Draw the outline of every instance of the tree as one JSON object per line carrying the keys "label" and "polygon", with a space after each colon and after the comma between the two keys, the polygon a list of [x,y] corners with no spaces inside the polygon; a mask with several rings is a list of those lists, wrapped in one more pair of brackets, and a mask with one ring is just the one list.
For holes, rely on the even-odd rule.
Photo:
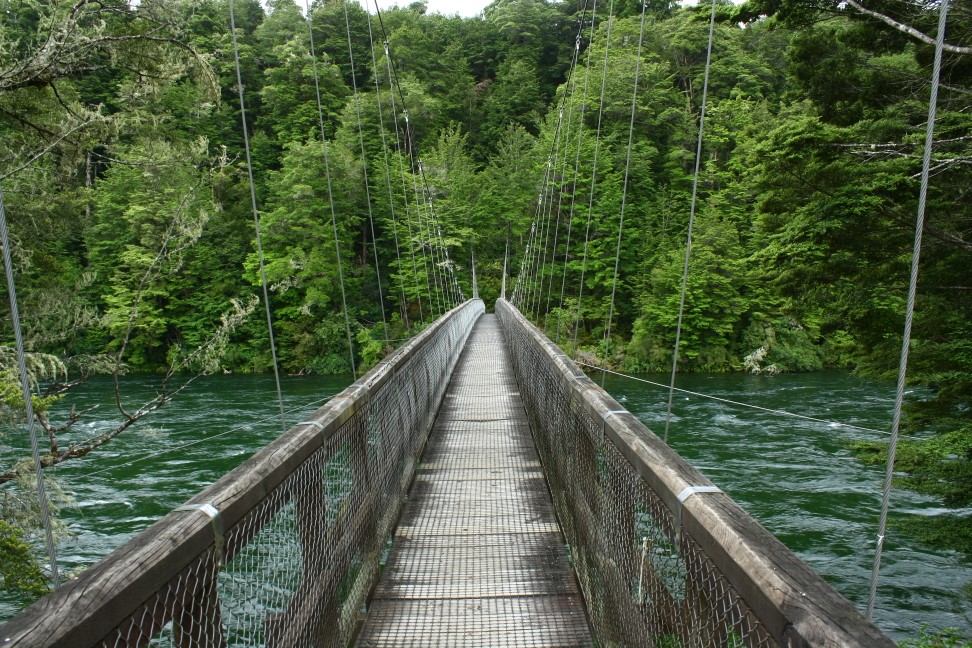
{"label": "tree", "polygon": [[[680,365],[684,368],[703,371],[722,370],[738,364],[738,360],[730,357],[739,322],[748,305],[743,293],[749,279],[741,254],[741,248],[734,226],[713,216],[698,218],[692,247],[679,354]],[[651,292],[643,298],[640,317],[636,322],[629,349],[633,366],[643,371],[660,371],[671,365],[679,307],[685,250],[677,247],[666,255],[667,263],[654,267],[650,282]]]}
{"label": "tree", "polygon": [[[218,95],[213,71],[183,28],[211,7],[172,0],[151,0],[138,3],[81,1],[70,3],[23,2],[5,16],[0,31],[0,49],[11,64],[0,70],[0,138],[9,157],[0,158],[0,179],[5,184],[15,250],[15,266],[30,358],[35,414],[45,436],[40,465],[50,467],[94,451],[170,400],[197,376],[215,370],[232,331],[253,306],[233,308],[213,334],[213,323],[229,302],[225,298],[215,313],[201,303],[195,324],[207,313],[209,335],[189,336],[193,350],[184,352],[176,316],[165,308],[173,293],[161,280],[184,264],[205,220],[203,202],[213,207],[208,162],[200,160],[199,134],[187,134],[188,121],[204,122]],[[4,584],[33,597],[46,589],[46,579],[33,557],[32,539],[38,522],[28,461],[0,467],[0,482],[4,488],[0,534]],[[50,420],[49,408],[94,371],[114,372],[119,421],[108,429],[88,438],[75,432],[85,413],[71,409],[64,420]],[[127,352],[133,348],[138,366],[168,369],[156,398],[134,405],[124,402],[117,378],[129,367]],[[17,422],[24,414],[11,386],[18,384],[9,345],[0,346],[0,385],[4,394],[3,411]],[[97,269],[108,282],[96,285]],[[144,190],[153,183],[157,193]]]}
{"label": "tree", "polygon": [[[750,3],[783,24],[798,26],[789,54],[794,89],[811,100],[788,107],[765,145],[760,185],[759,236],[769,242],[757,258],[789,304],[789,310],[824,338],[826,344],[859,372],[890,377],[896,372],[918,189],[932,55],[927,36],[934,33],[938,12],[921,3],[861,2]],[[966,195],[969,150],[967,104],[969,78],[968,55],[963,53],[970,15],[960,7],[949,24],[950,53],[944,61],[932,160],[932,172],[908,380],[932,386],[936,397],[906,407],[905,433],[926,430],[934,434],[922,440],[905,437],[898,447],[902,484],[939,497],[952,506],[968,505],[972,431],[969,417],[972,367],[965,349],[964,323],[971,316],[965,296],[970,249],[966,234],[970,217]],[[919,536],[972,553],[967,517],[947,515],[909,525]],[[858,448],[867,460],[885,461],[887,445],[862,443]]]}

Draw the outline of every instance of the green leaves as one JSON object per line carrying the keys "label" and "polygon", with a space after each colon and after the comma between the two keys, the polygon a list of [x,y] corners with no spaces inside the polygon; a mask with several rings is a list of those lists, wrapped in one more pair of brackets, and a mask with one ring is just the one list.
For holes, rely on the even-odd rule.
{"label": "green leaves", "polygon": [[[702,218],[697,221],[686,286],[685,310],[679,354],[683,368],[693,370],[723,371],[740,361],[732,357],[733,344],[739,321],[749,305],[743,293],[750,279],[741,255],[742,251],[735,230],[730,224],[709,218]],[[643,296],[640,314],[635,323],[629,350],[632,365],[643,370],[661,370],[665,364],[670,365],[678,318],[685,253],[684,248],[674,248],[664,256],[664,264],[654,267],[648,286],[650,293]]]}
{"label": "green leaves", "polygon": [[0,518],[0,589],[20,594],[26,603],[46,594],[49,590],[47,580],[40,565],[34,558],[33,552],[22,530]]}

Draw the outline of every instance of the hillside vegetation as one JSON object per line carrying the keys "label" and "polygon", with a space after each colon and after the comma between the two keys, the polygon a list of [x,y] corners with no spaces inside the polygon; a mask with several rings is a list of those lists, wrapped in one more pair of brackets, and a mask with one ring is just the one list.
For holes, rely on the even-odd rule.
{"label": "hillside vegetation", "polygon": [[[530,314],[554,337],[607,365],[638,372],[669,369],[676,330],[708,32],[708,6],[685,8],[666,0],[648,0],[629,165],[628,142],[642,3],[616,0],[612,18],[575,0],[495,0],[479,18],[428,15],[422,2],[371,16],[356,2],[311,2],[315,62],[303,5],[290,0],[235,0],[235,17],[267,282],[280,365],[285,372],[351,373],[339,274],[343,276],[356,364],[364,368],[449,305],[441,283],[455,274],[468,297],[474,253],[481,294],[489,305],[499,294],[506,247],[513,289],[537,211],[548,217],[542,286]],[[11,1],[0,12],[0,180],[13,242],[16,280],[29,349],[38,354],[37,380],[62,381],[93,371],[195,372],[271,370],[271,353],[264,316],[227,0]],[[680,352],[682,371],[805,371],[840,368],[891,378],[897,369],[917,204],[937,15],[933,2],[869,0],[866,12],[836,0],[752,0],[718,7],[695,227]],[[932,388],[935,398],[909,407],[899,459],[903,482],[958,509],[972,503],[972,9],[956,1],[948,27],[908,380]],[[944,516],[920,527],[926,538],[972,552],[972,521]],[[6,410],[16,415],[17,387],[9,345],[2,355]],[[610,339],[606,332],[622,201],[625,215]],[[883,461],[883,446],[859,447],[866,460]],[[4,522],[0,533],[18,538],[22,532]],[[541,186],[551,207],[537,210]],[[336,262],[334,225],[343,266]]]}

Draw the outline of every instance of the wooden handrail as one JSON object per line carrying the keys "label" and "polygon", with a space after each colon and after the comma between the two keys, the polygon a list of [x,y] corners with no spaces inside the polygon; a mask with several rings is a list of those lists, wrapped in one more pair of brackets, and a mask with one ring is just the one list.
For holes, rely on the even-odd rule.
{"label": "wooden handrail", "polygon": [[[604,440],[612,444],[678,522],[671,539],[673,546],[685,546],[679,534],[699,550],[781,646],[824,646],[836,648],[894,648],[894,642],[863,617],[860,612],[727,495],[717,491],[709,480],[673,450],[579,369],[563,352],[506,300],[496,302],[496,311],[506,327],[519,329],[532,351],[538,355],[572,398],[572,409],[585,414],[590,422],[601,426]],[[520,383],[526,401],[531,385],[539,381],[535,376]],[[689,488],[697,487],[709,494],[679,498]],[[523,362],[523,349],[513,349],[514,364]]]}
{"label": "wooden handrail", "polygon": [[[401,369],[444,331],[452,319],[461,316],[469,320],[464,332],[453,334],[460,348],[474,321],[485,310],[481,301],[473,299],[451,310],[305,419],[314,422],[297,424],[228,474],[189,500],[186,505],[170,513],[79,576],[32,605],[0,628],[0,647],[60,646],[74,648],[97,645],[127,628],[128,637],[118,645],[146,645],[152,636],[143,627],[159,628],[185,614],[184,594],[171,589],[186,581],[186,574],[202,569],[213,573],[188,579],[198,585],[199,579],[215,583],[215,572],[224,567],[274,513],[295,495],[286,487],[289,479],[380,392]],[[222,643],[221,632],[213,631],[181,642],[196,645]],[[160,598],[142,627],[134,617],[154,598]],[[219,614],[209,617],[211,622],[218,623]],[[438,397],[445,392],[443,382]]]}

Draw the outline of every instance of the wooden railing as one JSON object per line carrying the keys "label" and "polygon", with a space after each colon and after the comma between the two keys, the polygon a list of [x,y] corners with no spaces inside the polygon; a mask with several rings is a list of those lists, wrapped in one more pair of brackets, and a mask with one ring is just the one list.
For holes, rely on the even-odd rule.
{"label": "wooden railing", "polygon": [[548,483],[567,540],[595,634],[602,645],[684,648],[694,647],[823,646],[838,648],[892,648],[895,644],[867,621],[854,607],[741,508],[592,381],[564,353],[505,300],[495,306],[510,345],[517,378]]}
{"label": "wooden railing", "polygon": [[62,646],[76,648],[91,646],[344,646],[350,641],[366,598],[376,581],[380,561],[461,348],[484,307],[480,300],[471,300],[446,314],[332,400],[246,462],[69,583],[33,605],[0,628],[0,647]]}

